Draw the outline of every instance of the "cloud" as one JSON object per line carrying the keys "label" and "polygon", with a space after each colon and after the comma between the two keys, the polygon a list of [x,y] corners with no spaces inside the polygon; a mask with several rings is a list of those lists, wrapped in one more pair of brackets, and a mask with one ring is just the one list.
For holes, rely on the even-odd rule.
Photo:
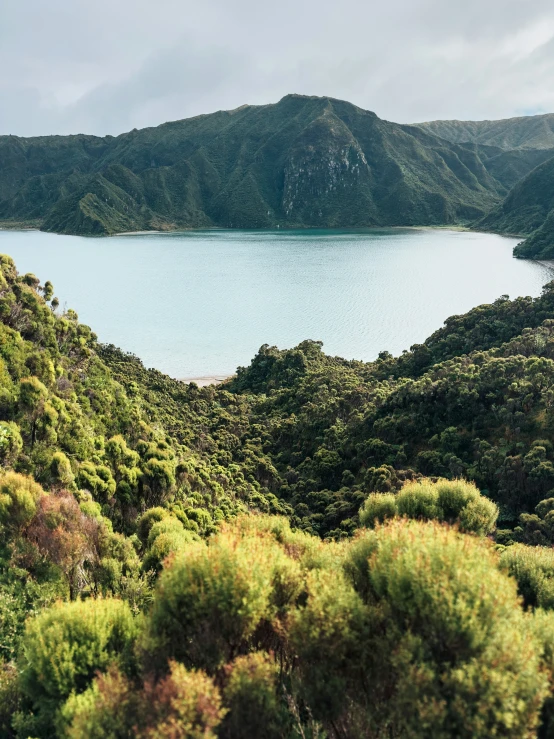
{"label": "cloud", "polygon": [[3,0],[0,28],[0,132],[24,135],[77,132],[117,134],[125,130],[239,105],[274,102],[289,92],[332,96],[347,99],[388,119],[404,122],[442,118],[474,119],[508,117],[531,111],[554,111],[554,6],[544,0],[467,0],[463,3],[447,3],[442,0],[343,0],[340,4],[326,0],[282,0],[280,4],[249,0],[205,0],[201,3],[184,0],[95,0],[94,4],[63,0]]}

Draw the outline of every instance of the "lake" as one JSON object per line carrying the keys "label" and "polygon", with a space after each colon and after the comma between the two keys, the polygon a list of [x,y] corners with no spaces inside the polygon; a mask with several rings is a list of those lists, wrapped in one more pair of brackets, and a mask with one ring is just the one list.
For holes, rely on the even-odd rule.
{"label": "lake", "polygon": [[262,343],[288,348],[307,338],[323,341],[327,354],[372,361],[382,349],[397,354],[429,336],[448,317],[502,296],[538,295],[554,273],[542,264],[513,259],[511,252],[518,240],[487,234],[437,229],[395,229],[376,230],[231,231],[215,230],[93,238],[54,235],[31,231],[0,231],[0,251],[13,256],[20,272],[34,272],[42,281],[51,280],[61,304],[76,310],[81,320],[90,325],[104,343],[112,343],[139,356],[145,364],[178,378],[231,375],[237,366],[248,364]]}

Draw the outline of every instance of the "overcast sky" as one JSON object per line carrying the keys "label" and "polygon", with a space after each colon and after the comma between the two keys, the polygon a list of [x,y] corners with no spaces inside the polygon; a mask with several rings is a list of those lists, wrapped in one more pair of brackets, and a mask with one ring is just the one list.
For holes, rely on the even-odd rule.
{"label": "overcast sky", "polygon": [[389,120],[411,122],[443,118],[492,119],[554,111],[554,3],[550,0],[282,0],[121,0],[0,0],[0,133],[27,135],[81,132],[111,134],[248,103],[255,104],[275,102],[289,92],[344,98]]}

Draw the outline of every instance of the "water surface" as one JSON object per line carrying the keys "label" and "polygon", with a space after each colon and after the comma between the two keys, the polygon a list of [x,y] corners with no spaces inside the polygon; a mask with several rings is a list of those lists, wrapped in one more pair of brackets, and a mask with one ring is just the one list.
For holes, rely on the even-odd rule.
{"label": "water surface", "polygon": [[34,272],[42,281],[51,280],[61,304],[76,310],[81,320],[91,326],[103,342],[113,343],[140,356],[144,363],[179,378],[232,374],[238,365],[246,365],[264,342],[288,348],[307,338],[323,340],[326,353],[372,361],[382,349],[396,354],[425,339],[449,317],[507,293],[510,297],[540,294],[542,286],[554,277],[551,270],[540,264],[511,258],[516,239],[487,234],[427,229],[355,230],[351,231],[312,230],[294,231],[196,231],[166,234],[129,235],[100,239],[27,232],[0,231],[0,252],[13,256],[20,272]]}

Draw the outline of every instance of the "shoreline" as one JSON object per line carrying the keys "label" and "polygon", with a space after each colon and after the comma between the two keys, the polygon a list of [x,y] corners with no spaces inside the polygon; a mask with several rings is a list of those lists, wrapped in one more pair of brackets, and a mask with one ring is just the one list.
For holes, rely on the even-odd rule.
{"label": "shoreline", "polygon": [[[184,233],[194,231],[273,231],[277,232],[321,230],[344,231],[366,231],[387,229],[410,230],[438,230],[492,234],[510,238],[526,239],[527,235],[497,232],[488,230],[475,229],[463,224],[420,224],[418,225],[371,226],[357,227],[344,227],[338,228],[315,226],[292,226],[285,228],[263,228],[259,229],[245,228],[230,228],[218,226],[191,227],[185,226],[168,229],[159,229],[118,232],[106,234],[70,234],[54,232],[49,232],[62,236],[74,236],[90,238],[111,238],[123,236],[146,235],[158,235]],[[0,221],[0,231],[40,231],[40,221]]]}
{"label": "shoreline", "polygon": [[232,375],[205,375],[203,376],[177,378],[179,382],[186,384],[194,383],[199,387],[204,387],[212,385],[219,385],[234,376]]}

